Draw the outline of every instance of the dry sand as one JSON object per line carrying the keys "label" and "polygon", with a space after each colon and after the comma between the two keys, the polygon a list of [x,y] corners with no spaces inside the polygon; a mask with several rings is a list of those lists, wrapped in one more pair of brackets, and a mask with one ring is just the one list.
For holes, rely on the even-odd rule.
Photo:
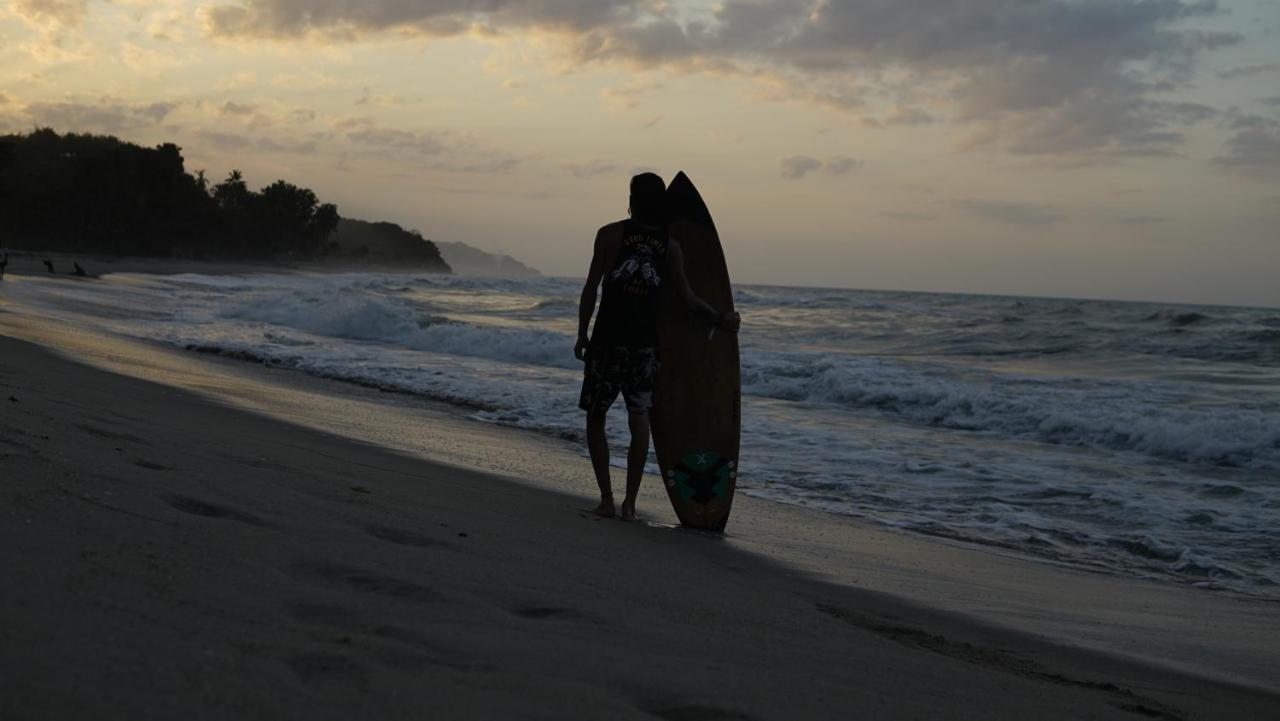
{"label": "dry sand", "polygon": [[[561,443],[479,424],[421,401],[246,364],[93,335],[43,319],[5,300],[0,291],[0,601],[0,718],[502,718],[1267,719],[1280,717],[1277,670],[1280,605],[1226,595],[1093,574],[910,537],[828,515],[741,497],[727,538],[592,517],[578,510],[592,501],[589,465]],[[656,481],[641,496],[641,511],[660,523],[673,520]]]}

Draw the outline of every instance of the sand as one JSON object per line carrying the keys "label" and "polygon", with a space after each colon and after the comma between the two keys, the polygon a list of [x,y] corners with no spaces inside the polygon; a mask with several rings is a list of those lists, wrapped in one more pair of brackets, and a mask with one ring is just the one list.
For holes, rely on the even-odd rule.
{"label": "sand", "polygon": [[1084,572],[881,530],[847,519],[741,496],[726,538],[677,530],[657,481],[649,481],[639,504],[651,525],[596,519],[579,510],[592,502],[589,464],[568,444],[469,421],[454,409],[265,367],[99,336],[53,322],[6,300],[0,290],[0,593],[0,718],[472,718],[1263,719],[1280,717],[1279,604]]}

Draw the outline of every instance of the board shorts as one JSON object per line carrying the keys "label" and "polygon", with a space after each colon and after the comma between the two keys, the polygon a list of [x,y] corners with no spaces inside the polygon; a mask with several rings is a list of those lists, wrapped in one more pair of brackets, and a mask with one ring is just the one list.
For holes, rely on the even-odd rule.
{"label": "board shorts", "polygon": [[608,410],[621,392],[628,412],[644,412],[652,408],[654,380],[659,364],[657,349],[651,347],[633,348],[620,347],[588,348],[579,405],[582,410],[604,412]]}

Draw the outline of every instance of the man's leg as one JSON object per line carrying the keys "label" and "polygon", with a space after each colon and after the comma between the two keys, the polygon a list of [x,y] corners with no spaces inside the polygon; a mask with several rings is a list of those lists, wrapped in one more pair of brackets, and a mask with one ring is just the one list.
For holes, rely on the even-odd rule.
{"label": "man's leg", "polygon": [[614,505],[611,487],[609,460],[609,451],[605,431],[606,411],[596,410],[588,410],[586,423],[587,445],[601,495],[601,501],[593,512],[608,517],[614,516]]}
{"label": "man's leg", "polygon": [[635,506],[642,479],[649,448],[649,416],[647,410],[635,410],[628,413],[628,417],[631,439],[628,454],[626,493],[621,509],[621,517],[625,520],[635,520]]}

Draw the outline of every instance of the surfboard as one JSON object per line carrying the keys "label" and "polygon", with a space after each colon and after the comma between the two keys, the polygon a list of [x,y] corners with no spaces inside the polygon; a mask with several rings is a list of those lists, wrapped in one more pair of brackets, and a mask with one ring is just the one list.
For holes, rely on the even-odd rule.
{"label": "surfboard", "polygon": [[[676,290],[667,283],[660,291],[658,317],[660,365],[655,381],[651,426],[655,450],[667,494],[681,523],[687,527],[721,532],[727,524],[736,487],[740,436],[740,366],[737,334],[716,330],[690,313]],[[699,192],[684,172],[677,173],[666,191],[672,221],[670,235],[679,242],[683,252],[686,276],[695,294],[718,310],[733,313],[733,298],[727,266],[714,222]]]}

